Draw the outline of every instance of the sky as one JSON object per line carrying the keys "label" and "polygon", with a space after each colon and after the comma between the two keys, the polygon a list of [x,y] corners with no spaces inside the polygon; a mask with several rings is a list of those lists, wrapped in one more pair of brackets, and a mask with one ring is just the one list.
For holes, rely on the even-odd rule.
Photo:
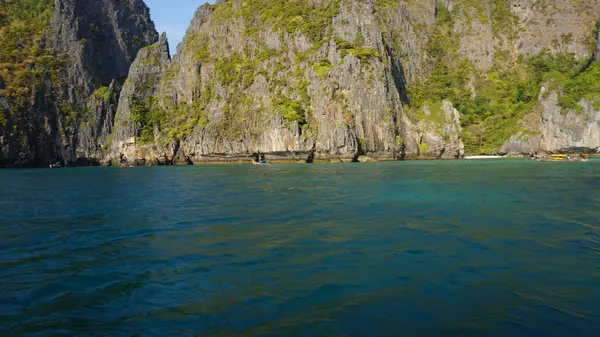
{"label": "sky", "polygon": [[167,36],[171,53],[175,53],[177,44],[182,41],[186,31],[195,12],[198,7],[207,2],[214,3],[214,1],[200,0],[145,0],[145,2],[150,9],[151,18],[154,22],[158,33],[167,32]]}

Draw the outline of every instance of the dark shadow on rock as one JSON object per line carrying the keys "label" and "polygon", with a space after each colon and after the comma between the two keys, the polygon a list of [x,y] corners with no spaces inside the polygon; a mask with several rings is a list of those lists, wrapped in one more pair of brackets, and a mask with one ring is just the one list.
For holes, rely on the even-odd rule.
{"label": "dark shadow on rock", "polygon": [[407,105],[410,105],[410,99],[408,95],[406,86],[405,81],[406,76],[402,65],[397,59],[394,54],[393,49],[386,44],[385,47],[387,53],[392,61],[391,64],[392,75],[394,80],[394,84],[400,96],[401,102]]}
{"label": "dark shadow on rock", "polygon": [[440,152],[440,154],[435,158],[439,160],[440,158],[441,160],[443,156],[446,151],[446,150],[445,146]]}
{"label": "dark shadow on rock", "polygon": [[308,156],[306,160],[306,163],[310,164],[314,163],[315,157],[315,152],[314,147],[313,149]]}
{"label": "dark shadow on rock", "polygon": [[76,159],[76,161],[64,166],[77,166],[81,167],[88,166],[101,166],[101,164],[99,160],[95,158],[89,158],[81,157]]}
{"label": "dark shadow on rock", "polygon": [[259,151],[258,152],[252,153],[251,157],[253,161],[257,162],[262,161],[266,161],[265,154]]}
{"label": "dark shadow on rock", "polygon": [[569,148],[564,148],[560,150],[556,151],[556,153],[575,154],[594,154],[598,151],[595,149],[584,147],[567,147]]}

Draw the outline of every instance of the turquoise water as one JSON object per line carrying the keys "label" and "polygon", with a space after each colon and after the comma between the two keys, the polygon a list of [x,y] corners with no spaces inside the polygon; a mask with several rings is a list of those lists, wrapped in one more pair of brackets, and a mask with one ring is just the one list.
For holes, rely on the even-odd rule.
{"label": "turquoise water", "polygon": [[539,163],[527,160],[492,160],[305,165],[178,167],[2,170],[0,176],[0,335],[17,336],[81,335],[150,336],[597,336],[600,326],[600,160],[583,163]]}

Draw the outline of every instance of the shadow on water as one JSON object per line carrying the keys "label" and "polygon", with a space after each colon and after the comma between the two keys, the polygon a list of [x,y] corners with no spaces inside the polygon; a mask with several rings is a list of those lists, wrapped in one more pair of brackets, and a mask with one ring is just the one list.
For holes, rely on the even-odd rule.
{"label": "shadow on water", "polygon": [[600,191],[600,162],[547,165],[523,160],[304,165],[176,167],[136,168],[128,171],[108,168],[0,171],[0,219],[0,335],[105,334],[113,335],[312,336],[484,335],[489,336],[590,336],[600,329],[600,268]]}

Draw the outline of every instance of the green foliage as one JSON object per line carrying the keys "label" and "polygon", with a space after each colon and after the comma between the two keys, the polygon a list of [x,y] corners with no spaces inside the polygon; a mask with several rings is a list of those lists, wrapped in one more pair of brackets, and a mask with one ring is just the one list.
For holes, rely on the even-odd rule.
{"label": "green foliage", "polygon": [[559,91],[559,104],[564,110],[571,109],[581,112],[582,108],[578,103],[583,99],[591,100],[594,103],[598,102],[600,93],[600,67],[597,61],[588,65],[587,62],[576,60],[574,54],[567,54],[551,55],[547,53],[542,54],[532,57],[529,62],[539,84],[544,83],[550,83],[550,89]]}
{"label": "green foliage", "polygon": [[[446,100],[452,102],[462,116],[461,121],[464,131],[463,139],[468,153],[488,153],[499,147],[512,135],[519,131],[518,123],[520,119],[538,105],[537,98],[542,83],[549,83],[550,89],[559,91],[559,103],[562,108],[580,111],[579,101],[584,98],[600,105],[600,68],[597,62],[586,68],[586,62],[576,60],[573,54],[559,54],[555,55],[545,52],[528,58],[520,57],[517,65],[510,68],[497,67],[486,74],[479,74],[470,63],[460,57],[456,49],[458,39],[452,32],[453,20],[451,14],[442,7],[438,11],[437,26],[426,47],[432,66],[430,74],[423,82],[412,85],[409,89],[411,100],[410,112],[418,118],[439,121],[433,107],[439,106],[439,102]],[[434,112],[430,116],[426,116],[421,112],[426,105]],[[500,5],[503,1],[496,1],[495,10],[506,9]]]}
{"label": "green foliage", "polygon": [[180,102],[165,109],[159,105],[156,97],[152,96],[145,99],[133,98],[130,104],[130,110],[137,129],[136,141],[141,144],[148,144],[157,141],[164,140],[169,141],[177,139],[183,139],[191,134],[195,127],[206,128],[209,122],[205,112],[206,105],[210,98],[210,87],[206,87],[202,94],[204,95],[191,105],[185,102]]}
{"label": "green foliage", "polygon": [[[371,58],[380,58],[380,53],[376,50],[369,48],[359,48],[361,47],[357,48],[349,49],[348,52],[349,53],[358,58],[363,62],[364,62]],[[344,53],[341,54],[344,55]]]}
{"label": "green foliage", "polygon": [[567,79],[563,82],[561,94],[559,97],[559,105],[565,109],[573,109],[581,113],[582,109],[578,103],[583,99],[593,102],[595,108],[600,106],[600,62],[594,62],[586,70]]}
{"label": "green foliage", "polygon": [[438,25],[438,26],[442,26],[452,24],[453,20],[450,12],[446,6],[442,5],[441,5],[437,8],[436,17],[436,21]]}
{"label": "green foliage", "polygon": [[98,103],[102,102],[106,102],[110,100],[113,94],[109,89],[109,88],[105,86],[101,86],[101,87],[95,90],[90,97],[94,102]]}
{"label": "green foliage", "polygon": [[177,63],[171,63],[170,65],[163,75],[161,79],[161,85],[164,86],[168,85],[170,83],[176,79],[180,71],[180,65]]}
{"label": "green foliage", "polygon": [[558,54],[554,55],[549,53],[547,50],[537,55],[533,56],[526,60],[521,58],[522,63],[524,61],[529,64],[538,82],[560,82],[569,77],[572,77],[582,71],[585,64],[583,61],[577,61],[574,54]]}
{"label": "green foliage", "polygon": [[[215,65],[217,80],[221,82],[224,85],[231,85],[238,88],[241,84],[241,89],[248,87],[254,82],[256,69],[258,65],[258,61],[248,56],[244,56],[238,53],[234,53],[228,57],[220,58],[215,60]],[[282,70],[284,65],[279,65]]]}
{"label": "green foliage", "polygon": [[148,57],[147,57],[142,60],[142,64],[147,67],[148,66],[150,66],[157,67],[161,65],[161,57],[160,53],[157,52],[158,42],[146,47],[149,53]]}
{"label": "green foliage", "polygon": [[223,85],[228,85],[234,82],[234,80],[238,79],[239,73],[239,69],[241,69],[242,57],[238,54],[234,54],[229,57],[220,58],[216,60],[215,66],[216,70],[217,78]]}
{"label": "green foliage", "polygon": [[450,12],[443,6],[439,6],[437,14],[437,25],[431,37],[425,47],[426,52],[432,66],[432,69],[428,77],[421,83],[415,84],[409,88],[409,94],[411,98],[412,106],[421,109],[426,101],[435,101],[440,102],[446,99],[456,102],[458,97],[462,100],[470,96],[470,92],[466,87],[473,69],[470,63],[461,59],[458,54],[456,47],[458,44],[452,33],[452,18]]}
{"label": "green foliage", "polygon": [[285,121],[290,122],[297,122],[301,125],[306,123],[305,117],[305,111],[301,104],[288,98],[289,97],[281,96],[274,100],[273,104],[278,112],[283,117]]}
{"label": "green foliage", "polygon": [[154,130],[156,126],[160,127],[162,125],[166,124],[166,116],[165,111],[160,108],[157,104],[157,99],[154,97],[149,97],[143,100],[139,98],[134,97],[130,104],[130,108],[132,120],[138,124],[138,132],[136,136],[136,141],[142,144],[152,143],[155,139]]}
{"label": "green foliage", "polygon": [[510,1],[504,0],[493,0],[492,7],[492,17],[493,23],[492,27],[495,34],[502,32],[507,33],[511,31],[518,20],[516,15],[513,12],[511,8],[512,5]]}
{"label": "green foliage", "polygon": [[323,78],[327,77],[329,73],[333,66],[332,65],[328,59],[323,59],[318,63],[313,66],[314,69],[316,74],[319,78]]}
{"label": "green foliage", "polygon": [[17,1],[4,1],[0,10],[0,76],[5,83],[5,88],[0,90],[0,95],[5,96],[13,112],[27,110],[32,104],[45,79],[49,79],[54,85],[61,85],[61,71],[63,67],[63,62],[53,54],[50,43],[46,39],[51,28],[50,23],[54,10],[54,0],[21,0]]}
{"label": "green foliage", "polygon": [[[465,132],[463,139],[468,153],[488,153],[497,148],[513,134],[518,131],[518,121],[536,105],[540,84],[550,71],[564,66],[561,61],[555,61],[542,57],[531,60],[531,66],[523,60],[523,64],[515,68],[507,70],[497,69],[486,74],[479,74],[471,64],[460,56],[457,50],[458,37],[454,35],[452,14],[442,6],[438,8],[436,28],[426,46],[426,50],[432,65],[431,73],[423,82],[412,85],[409,89],[411,100],[410,112],[421,119],[429,119],[441,125],[444,121],[440,107],[443,100],[449,100],[461,114],[461,122]],[[428,107],[431,113],[427,116],[423,114],[424,107]],[[469,87],[474,86],[475,92]]]}
{"label": "green foliage", "polygon": [[375,0],[375,7],[382,10],[388,10],[394,8],[396,8],[399,4],[397,0]]}
{"label": "green foliage", "polygon": [[[353,55],[358,58],[363,62],[364,62],[372,58],[379,58],[381,57],[380,53],[376,50],[369,48],[360,47],[345,40],[336,36],[334,39],[336,43],[336,48],[340,51],[342,58],[349,54]],[[361,39],[357,38],[358,43],[364,44],[364,37],[362,42],[360,41]],[[361,33],[358,37],[362,37]]]}
{"label": "green foliage", "polygon": [[396,137],[396,141],[399,148],[401,148],[403,146],[404,142],[404,140],[402,136],[398,135]]}
{"label": "green foliage", "polygon": [[348,41],[345,40],[335,35],[334,40],[336,44],[336,48],[339,50],[346,50],[353,49],[354,47],[354,45]]}
{"label": "green foliage", "polygon": [[290,33],[301,32],[315,43],[321,43],[328,35],[328,29],[333,18],[339,13],[341,0],[326,1],[319,4],[313,4],[313,2],[305,0],[290,0],[286,1],[274,0],[246,0],[239,6],[234,6],[232,1],[225,2],[217,6],[214,11],[217,22],[224,19],[234,17],[243,17],[249,28],[246,33],[252,36],[256,36],[257,32],[267,27],[272,27],[275,31],[280,30]]}
{"label": "green foliage", "polygon": [[[571,55],[552,55],[544,53],[534,57],[514,60],[510,50],[495,50],[493,71],[485,73],[478,70],[459,53],[460,37],[455,34],[455,16],[477,19],[482,23],[491,22],[496,37],[511,40],[516,28],[510,0],[493,0],[489,8],[478,0],[457,0],[452,11],[440,4],[436,7],[436,24],[433,29],[412,27],[429,37],[425,47],[428,77],[412,82],[408,90],[411,105],[407,109],[409,114],[440,124],[445,122],[441,106],[443,100],[448,100],[459,110],[464,131],[463,138],[469,153],[487,153],[497,148],[511,135],[519,131],[518,120],[536,107],[540,84],[547,83],[560,92],[559,102],[562,107],[576,109],[581,98],[588,98],[600,107],[600,101],[593,93],[598,92],[598,67],[595,63],[587,69]],[[293,35],[300,33],[311,39],[312,47],[300,53],[293,44],[271,49],[264,44],[244,44],[243,49],[233,48],[225,36],[213,41],[209,40],[210,34],[198,34],[187,39],[187,47],[191,49],[196,61],[215,65],[215,81],[226,87],[224,100],[228,102],[217,121],[210,123],[203,114],[206,105],[202,107],[184,106],[168,110],[167,114],[171,136],[185,134],[192,124],[210,128],[218,125],[218,134],[227,137],[243,134],[248,111],[256,112],[243,95],[244,89],[252,84],[257,73],[268,77],[273,107],[288,122],[306,123],[310,119],[308,85],[303,76],[312,69],[319,78],[327,77],[334,65],[317,55],[322,43],[332,40],[331,21],[340,11],[340,1],[278,0],[247,0],[243,1],[228,1],[214,6],[213,26],[215,30],[221,28],[221,22],[234,18],[243,23],[245,38],[249,41],[259,41],[258,34],[271,31]],[[338,37],[332,37],[342,56],[352,55],[364,62],[381,57],[378,51],[369,48],[360,29],[352,43]],[[398,8],[399,2],[395,0],[374,0],[380,19],[386,15],[382,11]],[[401,33],[392,35],[395,51],[401,54]],[[353,116],[347,112],[343,117],[349,126],[353,122]],[[564,35],[562,43],[570,42],[571,37]],[[184,113],[192,117],[187,119],[176,117]],[[368,81],[374,82],[376,77],[370,73]],[[201,91],[211,86],[203,83]],[[399,27],[384,27],[391,31]],[[425,106],[431,113],[425,116]],[[217,58],[210,53],[223,57]]]}
{"label": "green foliage", "polygon": [[362,33],[362,30],[359,26],[357,34],[355,41],[355,45],[359,47],[363,47],[365,44],[365,39]]}
{"label": "green foliage", "polygon": [[186,44],[186,49],[193,52],[193,56],[195,61],[200,61],[198,62],[204,63],[208,62],[211,58],[211,54],[209,50],[209,44],[207,40],[206,41],[206,36],[198,35],[192,35]]}

